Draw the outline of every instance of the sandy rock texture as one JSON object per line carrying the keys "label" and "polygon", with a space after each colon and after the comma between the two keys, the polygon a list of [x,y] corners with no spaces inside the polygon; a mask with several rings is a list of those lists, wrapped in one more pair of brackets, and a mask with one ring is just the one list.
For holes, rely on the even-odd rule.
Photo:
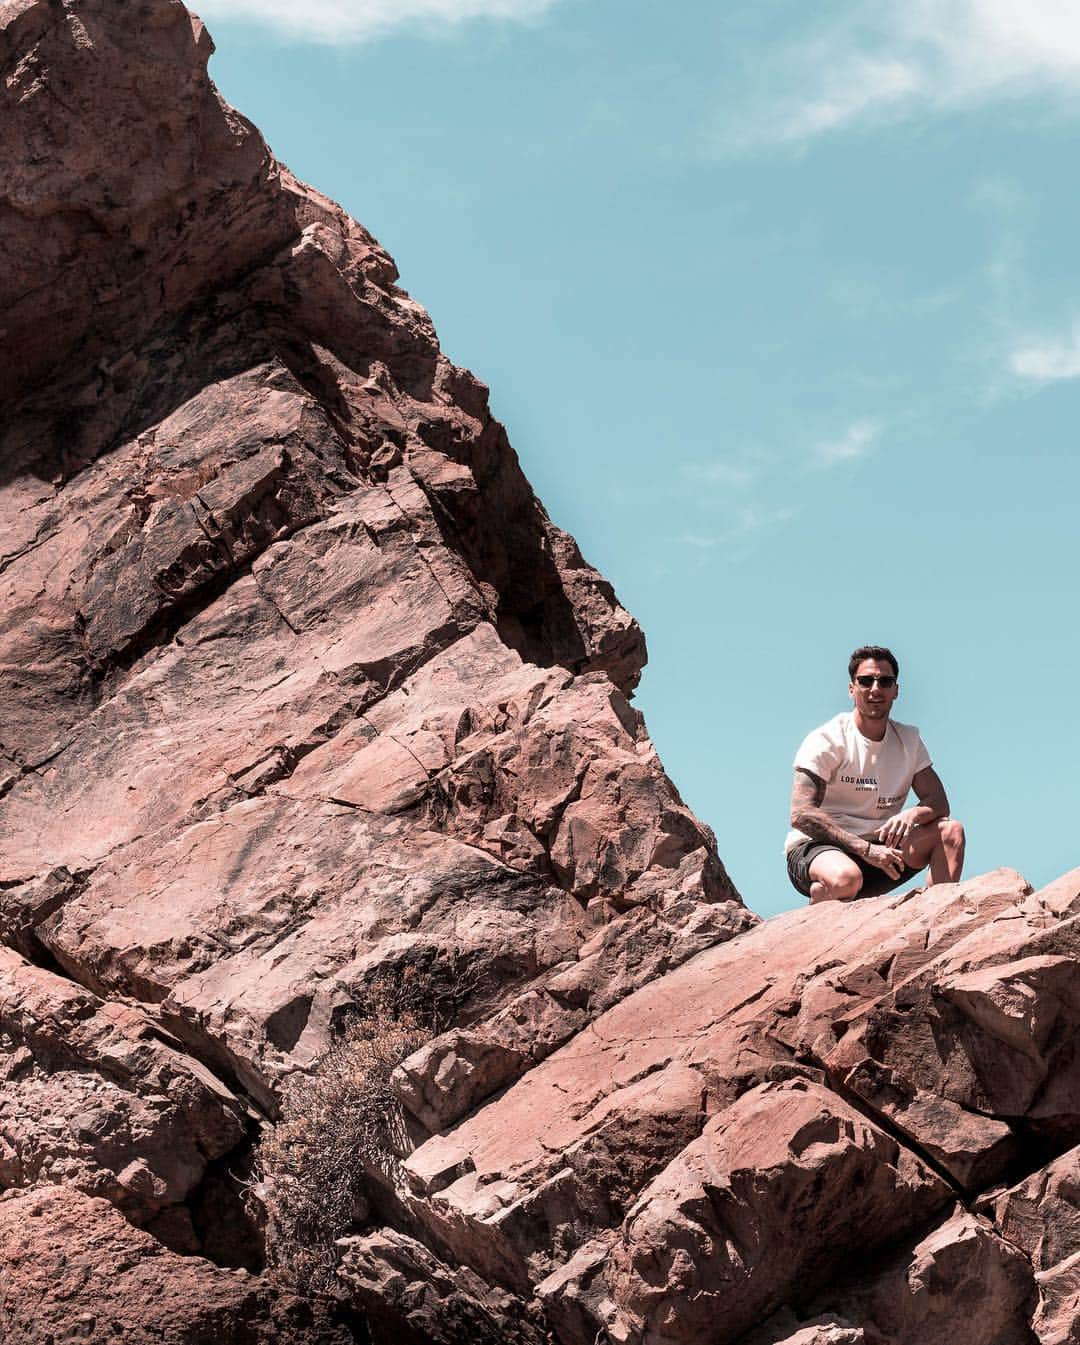
{"label": "sandy rock texture", "polygon": [[[801,910],[760,924],[735,893],[711,834],[681,802],[630,699],[646,655],[641,631],[533,495],[479,381],[446,360],[424,311],[398,286],[393,262],[363,228],[275,161],[257,131],[221,101],[206,74],[211,39],[178,0],[10,0],[0,5],[0,1183],[0,1337],[14,1344],[66,1340],[403,1345],[1058,1345],[1079,1340],[1080,870],[1038,893],[1009,870],[916,893]],[[252,1144],[279,1121],[282,1096],[381,995],[422,984],[440,1029],[390,1075],[406,1161],[377,1170],[336,1247],[336,1299],[297,1298],[263,1266]]]}

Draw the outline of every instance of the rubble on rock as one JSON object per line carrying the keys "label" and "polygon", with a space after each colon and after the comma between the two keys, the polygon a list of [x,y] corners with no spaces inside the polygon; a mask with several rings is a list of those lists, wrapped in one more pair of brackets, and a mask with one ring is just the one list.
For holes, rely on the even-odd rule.
{"label": "rubble on rock", "polygon": [[[804,910],[760,924],[735,893],[710,833],[680,801],[630,700],[646,656],[639,628],[535,499],[479,382],[449,363],[386,253],[357,223],[274,160],[256,130],[220,100],[206,74],[210,37],[178,0],[7,0],[1,7],[0,219],[0,590],[0,1335],[18,1345],[77,1330],[82,1340],[388,1341],[659,1345],[913,1345],[948,1336],[956,1345],[1061,1344],[1079,1339],[1077,872],[1037,894],[1009,871],[920,893]],[[402,1167],[378,1169],[336,1249],[338,1305],[298,1297],[262,1269],[257,1184],[241,1199],[259,1129],[274,1125],[283,1095],[386,987],[422,986],[434,1035],[390,1076],[411,1151]]]}

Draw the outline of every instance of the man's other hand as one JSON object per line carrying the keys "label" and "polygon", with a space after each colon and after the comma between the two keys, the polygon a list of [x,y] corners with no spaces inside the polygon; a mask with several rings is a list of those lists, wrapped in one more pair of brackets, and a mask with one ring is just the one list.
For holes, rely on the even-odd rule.
{"label": "man's other hand", "polygon": [[917,825],[914,815],[917,809],[909,808],[888,819],[878,830],[876,835],[885,846],[892,848],[900,847],[911,831]]}
{"label": "man's other hand", "polygon": [[865,856],[866,862],[885,871],[891,878],[898,878],[904,870],[904,862],[901,852],[897,849],[884,844],[875,844],[871,843]]}

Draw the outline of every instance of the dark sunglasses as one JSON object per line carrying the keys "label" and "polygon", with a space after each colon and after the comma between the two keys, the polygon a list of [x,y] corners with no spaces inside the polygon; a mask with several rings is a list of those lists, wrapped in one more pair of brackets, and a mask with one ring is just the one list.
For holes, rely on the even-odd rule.
{"label": "dark sunglasses", "polygon": [[896,684],[897,680],[895,676],[889,675],[878,676],[874,675],[858,675],[853,679],[860,687],[869,689],[876,683],[883,689],[892,689]]}

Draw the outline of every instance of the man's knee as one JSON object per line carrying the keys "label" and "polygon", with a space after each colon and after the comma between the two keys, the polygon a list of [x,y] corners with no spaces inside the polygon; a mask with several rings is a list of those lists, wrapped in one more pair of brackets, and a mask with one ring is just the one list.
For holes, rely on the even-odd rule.
{"label": "man's knee", "polygon": [[833,881],[833,889],[837,898],[843,900],[856,897],[863,886],[863,875],[857,868],[853,869],[837,876]]}
{"label": "man's knee", "polygon": [[963,850],[966,840],[964,828],[961,822],[953,818],[945,818],[939,824],[941,840],[946,848],[958,852]]}
{"label": "man's knee", "polygon": [[848,860],[840,861],[834,858],[826,865],[812,865],[811,872],[814,887],[823,888],[820,894],[812,891],[811,896],[812,900],[849,900],[858,895],[863,883],[863,876],[857,865]]}

